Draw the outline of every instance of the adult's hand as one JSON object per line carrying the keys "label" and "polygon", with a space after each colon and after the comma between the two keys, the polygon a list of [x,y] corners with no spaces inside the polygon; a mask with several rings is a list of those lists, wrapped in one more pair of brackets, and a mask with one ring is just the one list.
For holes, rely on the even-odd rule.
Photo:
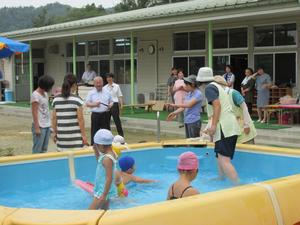
{"label": "adult's hand", "polygon": [[249,134],[250,132],[250,127],[244,127],[244,132],[245,134]]}
{"label": "adult's hand", "polygon": [[173,112],[169,114],[167,118],[167,121],[171,121],[175,119],[177,116],[174,112]]}
{"label": "adult's hand", "polygon": [[207,133],[211,136],[213,136],[215,134],[216,130],[216,126],[214,125],[213,125],[207,129]]}
{"label": "adult's hand", "polygon": [[34,134],[37,136],[41,135],[41,131],[40,127],[35,127],[34,130]]}

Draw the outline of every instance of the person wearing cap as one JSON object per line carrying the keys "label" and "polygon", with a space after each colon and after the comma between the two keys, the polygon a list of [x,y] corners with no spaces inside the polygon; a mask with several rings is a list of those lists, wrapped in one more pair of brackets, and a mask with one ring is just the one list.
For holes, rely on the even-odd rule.
{"label": "person wearing cap", "polygon": [[207,112],[208,116],[211,120],[209,126],[203,131],[213,137],[213,141],[215,144],[215,150],[219,171],[219,178],[222,179],[226,176],[235,184],[239,183],[238,175],[234,167],[231,162],[233,158],[238,137],[241,133],[239,125],[233,112],[231,103],[230,102],[230,98],[228,94],[226,94],[225,89],[221,85],[214,82],[214,78],[213,73],[211,68],[207,67],[201,67],[198,72],[197,79],[201,84],[205,84],[209,83],[205,89],[205,94],[207,102]]}
{"label": "person wearing cap", "polygon": [[103,89],[110,93],[113,103],[112,107],[110,108],[109,115],[109,121],[111,120],[111,116],[112,116],[117,129],[117,131],[120,136],[124,136],[124,135],[120,118],[120,108],[122,111],[123,105],[123,95],[120,88],[118,84],[114,83],[114,76],[112,73],[108,73],[107,75],[106,73],[106,79],[108,83],[103,87]]}
{"label": "person wearing cap", "polygon": [[126,143],[124,137],[120,136],[121,135],[116,135],[113,140],[112,147],[113,151],[117,154],[118,158],[120,156],[122,151],[124,150],[128,150],[129,148]]}
{"label": "person wearing cap", "polygon": [[250,144],[254,144],[254,139],[257,134],[256,129],[254,125],[250,115],[248,111],[247,105],[244,98],[243,97],[237,90],[228,88],[227,83],[223,77],[216,75],[218,76],[214,76],[214,81],[224,87],[226,92],[229,96],[233,111],[237,119],[240,126],[241,131],[241,135],[238,136],[238,138],[237,142],[240,143]]}
{"label": "person wearing cap", "polygon": [[116,177],[120,177],[122,181],[125,185],[129,183],[129,182],[142,183],[148,183],[155,182],[155,180],[146,179],[133,175],[133,174],[135,171],[135,159],[129,156],[122,156],[118,161],[121,171],[117,171],[117,173]]}
{"label": "person wearing cap", "polygon": [[171,186],[168,191],[167,201],[168,200],[172,200],[190,196],[199,194],[199,191],[191,186],[191,182],[195,179],[198,173],[199,163],[198,158],[195,153],[189,151],[182,153],[179,157],[178,162],[177,169],[179,173],[179,177],[177,181],[171,185]]}
{"label": "person wearing cap", "polygon": [[94,146],[93,146],[95,153],[99,154],[99,152],[101,153],[97,161],[97,165],[95,179],[94,193],[94,197],[89,209],[109,209],[109,201],[110,199],[118,196],[116,187],[114,184],[114,175],[116,167],[117,160],[115,154],[112,149],[112,143],[114,137],[110,131],[106,129],[101,129],[96,132],[94,139]]}
{"label": "person wearing cap", "polygon": [[188,93],[186,94],[185,99],[183,104],[170,104],[171,106],[176,107],[178,109],[168,115],[167,120],[170,121],[176,118],[178,114],[184,111],[184,121],[186,138],[193,138],[198,137],[200,136],[201,122],[201,117],[200,112],[201,114],[202,96],[201,92],[197,87],[196,81],[196,77],[195,75],[191,75],[183,79],[186,86],[185,88]]}

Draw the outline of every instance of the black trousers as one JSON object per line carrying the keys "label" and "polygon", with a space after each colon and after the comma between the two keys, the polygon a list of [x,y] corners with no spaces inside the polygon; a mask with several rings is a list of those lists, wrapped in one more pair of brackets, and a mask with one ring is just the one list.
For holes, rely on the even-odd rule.
{"label": "black trousers", "polygon": [[110,130],[110,127],[109,112],[102,112],[100,113],[92,112],[91,117],[91,143],[93,146],[94,142],[94,136],[99,129],[106,129]]}
{"label": "black trousers", "polygon": [[114,102],[112,107],[111,107],[109,116],[109,120],[110,122],[111,116],[112,116],[117,129],[118,134],[122,136],[123,138],[124,136],[124,135],[122,127],[120,118],[119,113],[120,115],[119,110],[119,104],[118,102]]}
{"label": "black trousers", "polygon": [[248,102],[246,102],[246,103],[248,110],[248,111],[251,116],[252,112],[252,103]]}

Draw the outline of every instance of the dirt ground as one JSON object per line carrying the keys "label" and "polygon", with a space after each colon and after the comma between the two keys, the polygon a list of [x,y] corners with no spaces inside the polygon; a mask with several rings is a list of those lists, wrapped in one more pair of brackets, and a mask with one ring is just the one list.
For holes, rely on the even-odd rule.
{"label": "dirt ground", "polygon": [[[31,154],[32,143],[31,124],[31,118],[24,118],[13,116],[6,116],[0,115],[0,156],[10,154],[16,155],[25,154]],[[147,132],[139,132],[141,131],[136,132],[130,131],[125,129],[126,142],[129,143],[147,142],[152,141],[156,141],[156,137],[153,133]],[[56,151],[56,146],[51,139],[49,143],[48,151]],[[161,137],[162,140],[172,139],[176,139],[182,136],[174,135],[170,135],[166,136]],[[87,128],[88,141],[90,140],[89,136],[90,132]],[[113,129],[113,133],[116,134],[116,133]]]}

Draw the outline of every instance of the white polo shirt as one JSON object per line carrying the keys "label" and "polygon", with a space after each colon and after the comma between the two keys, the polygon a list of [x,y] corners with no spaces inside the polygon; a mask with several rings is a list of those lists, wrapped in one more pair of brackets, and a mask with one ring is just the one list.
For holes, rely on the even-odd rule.
{"label": "white polo shirt", "polygon": [[107,91],[111,95],[113,103],[114,102],[119,102],[119,97],[122,97],[123,96],[120,88],[118,84],[114,83],[111,84],[113,85],[107,84],[105,85],[103,89]]}

